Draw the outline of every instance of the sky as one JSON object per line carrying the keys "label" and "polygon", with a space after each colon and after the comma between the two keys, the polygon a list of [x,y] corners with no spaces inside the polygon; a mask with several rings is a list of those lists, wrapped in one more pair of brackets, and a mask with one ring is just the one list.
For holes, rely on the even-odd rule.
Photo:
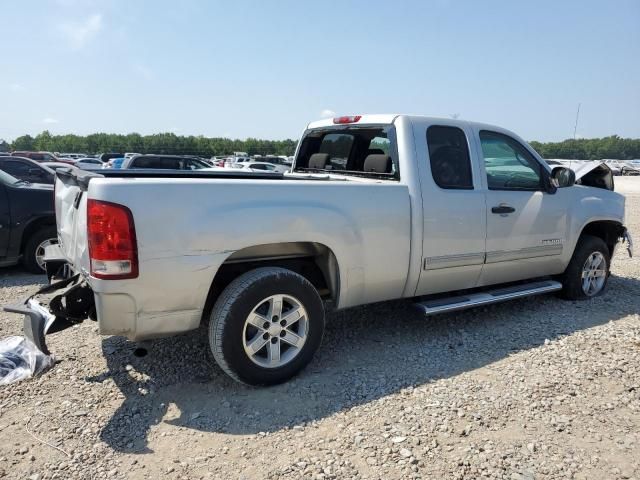
{"label": "sky", "polygon": [[407,113],[460,118],[504,126],[528,140],[555,141],[573,137],[577,106],[581,104],[576,136],[588,138],[615,135],[640,138],[640,0],[568,1],[341,0],[308,1],[176,0],[6,0],[0,3],[0,138],[9,139],[48,130],[53,134],[102,132],[151,134],[160,132],[215,137],[284,139],[298,137],[308,122],[340,114],[383,113]]}

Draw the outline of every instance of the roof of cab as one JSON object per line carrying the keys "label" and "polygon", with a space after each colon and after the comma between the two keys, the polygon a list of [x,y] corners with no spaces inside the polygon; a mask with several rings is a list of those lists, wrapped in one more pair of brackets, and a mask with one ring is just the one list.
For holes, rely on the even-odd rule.
{"label": "roof of cab", "polygon": [[474,127],[480,130],[485,129],[494,131],[512,136],[521,141],[527,143],[514,132],[499,126],[478,122],[460,119],[455,119],[443,117],[436,117],[424,115],[402,114],[365,114],[360,116],[360,119],[356,122],[336,125],[333,118],[329,118],[309,123],[306,129],[324,128],[338,126],[377,124],[378,125],[391,124],[395,122],[400,118],[405,118],[411,121],[418,121],[453,126],[469,126]]}
{"label": "roof of cab", "polygon": [[[403,114],[362,114],[357,122],[347,123],[341,125],[386,124],[392,124],[400,117],[406,118],[410,120],[419,121],[427,121],[436,123],[443,122],[449,125],[470,125],[482,128],[488,128],[497,130],[508,131],[501,127],[480,122],[476,122],[467,120],[442,117],[438,117],[425,115]],[[335,126],[334,118],[327,118],[321,120],[315,121],[308,124],[307,129],[324,128]]]}

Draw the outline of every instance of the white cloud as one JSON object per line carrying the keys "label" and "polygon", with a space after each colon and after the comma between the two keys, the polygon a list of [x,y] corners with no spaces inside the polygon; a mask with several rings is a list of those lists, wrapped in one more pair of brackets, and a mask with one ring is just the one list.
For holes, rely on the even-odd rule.
{"label": "white cloud", "polygon": [[59,123],[59,120],[55,118],[49,117],[47,117],[43,119],[42,122],[46,124],[55,124]]}
{"label": "white cloud", "polygon": [[102,14],[92,14],[83,21],[79,22],[69,22],[59,25],[59,29],[69,42],[74,49],[81,49],[97,35],[102,29]]}
{"label": "white cloud", "polygon": [[336,116],[336,112],[332,111],[334,110],[326,109],[325,109],[320,112],[320,117],[325,118],[331,118]]}
{"label": "white cloud", "polygon": [[17,83],[13,83],[9,85],[9,89],[14,92],[20,92],[25,90],[25,88],[23,84]]}

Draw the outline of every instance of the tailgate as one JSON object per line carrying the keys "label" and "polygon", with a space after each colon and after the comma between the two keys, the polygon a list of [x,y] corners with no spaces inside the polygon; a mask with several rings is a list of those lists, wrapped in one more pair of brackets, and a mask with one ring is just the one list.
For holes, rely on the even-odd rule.
{"label": "tailgate", "polygon": [[89,272],[89,262],[87,242],[86,211],[87,191],[88,182],[92,176],[99,177],[99,175],[85,175],[89,172],[76,172],[72,170],[60,169],[57,173],[55,188],[55,211],[59,245],[63,256],[77,272]]}

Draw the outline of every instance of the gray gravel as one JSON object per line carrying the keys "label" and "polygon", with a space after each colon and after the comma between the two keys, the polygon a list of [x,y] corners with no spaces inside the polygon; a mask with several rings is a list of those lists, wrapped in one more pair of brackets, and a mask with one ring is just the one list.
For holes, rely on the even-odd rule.
{"label": "gray gravel", "polygon": [[[488,478],[523,480],[542,478],[640,478],[640,261],[620,254],[615,258],[608,293],[591,301],[574,303],[547,296],[425,319],[406,302],[393,302],[331,314],[323,346],[313,363],[297,379],[275,388],[255,389],[237,385],[210,362],[202,332],[147,344],[148,356],[136,357],[136,345],[116,337],[98,337],[95,323],[87,322],[48,339],[60,363],[43,376],[0,389],[0,478],[40,479],[69,478],[269,479],[292,478],[337,479]],[[16,300],[36,290],[42,279],[15,268],[0,270],[0,305]],[[628,223],[635,238],[640,240],[640,189],[628,189]],[[20,318],[0,313],[0,337],[20,333]]]}

